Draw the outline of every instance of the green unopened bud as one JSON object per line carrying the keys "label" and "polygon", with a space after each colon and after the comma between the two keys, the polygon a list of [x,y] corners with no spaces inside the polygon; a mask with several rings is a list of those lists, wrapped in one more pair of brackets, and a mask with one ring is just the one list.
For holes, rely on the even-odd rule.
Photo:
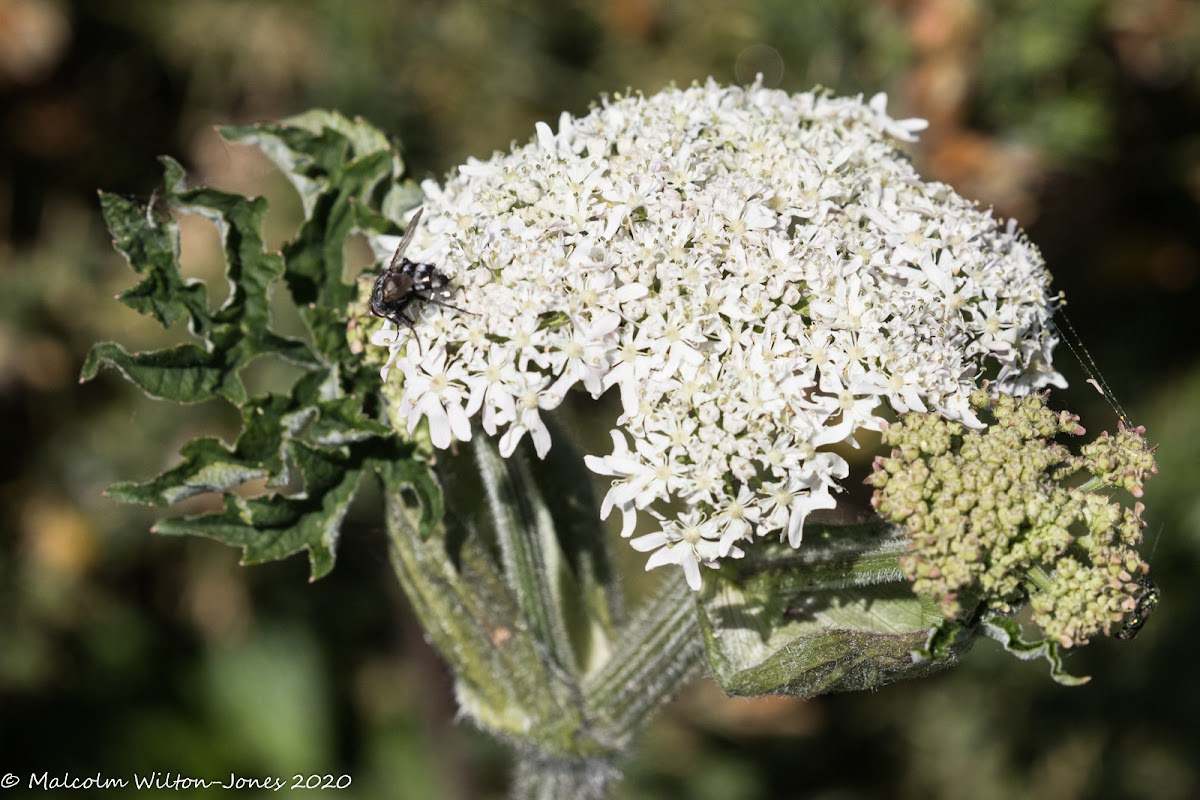
{"label": "green unopened bud", "polygon": [[[1156,471],[1152,451],[1143,438],[1144,429],[1121,426],[1116,437],[1105,434],[1073,455],[1052,437],[1083,433],[1075,415],[1047,410],[1042,396],[995,398],[978,391],[971,404],[995,422],[983,431],[968,431],[933,414],[907,414],[884,433],[883,443],[893,448],[890,456],[878,459],[868,483],[876,488],[872,504],[886,520],[903,524],[913,544],[900,563],[915,592],[933,598],[949,619],[962,619],[976,610],[962,606],[961,597],[977,598],[987,610],[1009,613],[1030,602],[1034,621],[1050,640],[1067,647],[1084,644],[1095,634],[1119,635],[1142,622],[1154,601],[1144,602],[1148,568],[1137,552],[1143,526],[1140,502],[1130,506],[1096,490],[1116,486],[1139,498],[1145,478]],[[1077,474],[1090,476],[1082,486],[1072,485]]]}

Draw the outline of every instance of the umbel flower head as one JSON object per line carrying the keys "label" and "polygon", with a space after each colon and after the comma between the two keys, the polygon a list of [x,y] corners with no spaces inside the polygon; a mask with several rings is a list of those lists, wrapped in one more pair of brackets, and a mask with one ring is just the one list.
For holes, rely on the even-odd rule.
{"label": "umbel flower head", "polygon": [[[898,147],[925,123],[888,117],[883,94],[870,99],[721,86],[711,81],[683,90],[606,98],[585,117],[561,116],[557,132],[539,122],[533,141],[485,161],[470,160],[442,185],[426,181],[423,219],[407,255],[450,276],[458,312],[430,304],[421,308],[415,336],[387,322],[371,341],[391,349],[384,371],[394,423],[411,431],[424,419],[435,447],[472,437],[472,417],[509,455],[526,434],[541,455],[552,445],[542,417],[576,387],[596,397],[615,387],[622,401],[611,453],[586,459],[591,471],[614,478],[601,512],[621,511],[625,537],[641,517],[658,529],[633,540],[633,547],[651,553],[647,567],[679,563],[693,588],[701,585],[700,565],[714,566],[757,537],[781,537],[798,547],[809,512],[833,506],[848,464],[827,447],[883,426],[886,412],[927,411],[979,428],[967,398],[982,378],[991,378],[1000,391],[1017,394],[1063,379],[1051,368],[1053,300],[1047,294],[1048,275],[1037,251],[1015,231],[940,184],[922,181]],[[375,244],[382,254],[397,243],[385,237]]]}
{"label": "umbel flower head", "polygon": [[[1084,433],[1073,414],[1050,412],[1037,394],[1019,400],[1003,396],[993,400],[981,391],[972,396],[972,406],[994,415],[995,423],[983,431],[965,431],[962,425],[930,414],[907,414],[884,433],[884,443],[893,448],[890,456],[877,458],[869,483],[877,488],[872,502],[884,518],[905,526],[913,544],[900,563],[916,592],[939,601],[947,618],[960,618],[980,604],[1005,615],[1030,602],[1033,620],[1051,640],[1065,647],[1081,645],[1098,633],[1127,639],[1145,619],[1139,608],[1156,597],[1147,577],[1148,567],[1136,550],[1142,539],[1142,504],[1124,505],[1108,495],[1116,488],[1135,498],[1141,497],[1143,481],[1158,469],[1140,428],[1121,427],[1117,437],[1105,433],[1073,455],[1052,437]],[[1079,486],[1068,481],[1081,473],[1089,478]]]}

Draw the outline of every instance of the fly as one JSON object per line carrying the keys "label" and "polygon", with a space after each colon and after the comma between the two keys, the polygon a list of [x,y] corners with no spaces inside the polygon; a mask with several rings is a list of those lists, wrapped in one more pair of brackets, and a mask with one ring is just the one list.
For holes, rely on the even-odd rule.
{"label": "fly", "polygon": [[403,256],[413,237],[423,212],[421,208],[413,217],[387,268],[376,278],[369,304],[370,310],[373,315],[386,319],[398,326],[404,325],[416,336],[415,321],[404,313],[413,303],[429,303],[463,313],[472,313],[434,298],[434,294],[448,294],[446,289],[451,279],[432,264],[415,262]]}

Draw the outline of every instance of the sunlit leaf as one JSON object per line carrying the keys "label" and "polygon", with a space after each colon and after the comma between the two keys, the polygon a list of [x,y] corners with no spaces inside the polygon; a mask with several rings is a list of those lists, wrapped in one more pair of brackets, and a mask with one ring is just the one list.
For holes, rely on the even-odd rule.
{"label": "sunlit leaf", "polygon": [[[383,213],[400,215],[397,197],[417,202],[412,185],[401,182],[402,163],[385,136],[366,124],[322,111],[276,124],[226,129],[229,137],[259,144],[286,172],[301,193],[307,217],[296,237],[279,252],[267,249],[262,234],[267,202],[207,188],[189,188],[181,165],[164,158],[164,187],[160,196],[175,214],[196,214],[213,222],[220,236],[230,294],[220,308],[210,312],[204,284],[181,277],[177,223],[150,203],[145,207],[114,195],[101,194],[101,203],[116,246],[143,281],[120,296],[124,303],[168,327],[183,319],[196,340],[154,352],[132,353],[113,343],[96,345],[85,361],[81,378],[89,380],[107,363],[151,396],[190,404],[221,397],[239,408],[243,428],[232,446],[212,437],[201,437],[183,446],[181,463],[149,481],[113,485],[109,494],[118,500],[163,506],[206,492],[225,495],[221,512],[163,520],[155,528],[162,533],[204,535],[241,548],[248,564],[308,551],[314,579],[331,569],[340,527],[365,472],[380,473],[385,464],[403,464],[415,458],[413,446],[400,440],[380,415],[378,368],[365,366],[346,344],[348,308],[357,290],[343,279],[343,253],[347,239],[363,226],[391,230],[397,223]],[[240,372],[261,355],[279,357],[305,370],[299,380],[258,397],[248,397]],[[273,292],[288,289],[308,330],[308,340],[285,337],[272,330],[271,305]],[[417,493],[423,507],[438,508],[428,483],[410,479],[408,491]]]}
{"label": "sunlit leaf", "polygon": [[705,583],[700,602],[700,623],[714,677],[726,692],[740,695],[785,694],[810,697],[829,692],[874,688],[896,680],[922,676],[952,665],[970,645],[969,640],[942,651],[940,659],[913,659],[913,652],[923,647],[942,618],[936,607],[914,595],[899,570],[899,555],[907,544],[882,526],[814,527],[806,532],[804,547],[795,551],[785,545],[758,544],[744,560],[731,562]]}

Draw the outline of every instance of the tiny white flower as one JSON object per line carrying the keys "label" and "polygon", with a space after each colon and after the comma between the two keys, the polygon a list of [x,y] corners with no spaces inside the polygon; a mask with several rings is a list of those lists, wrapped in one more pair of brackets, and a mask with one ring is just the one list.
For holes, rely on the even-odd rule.
{"label": "tiny white flower", "polygon": [[804,521],[811,512],[818,509],[830,509],[837,505],[830,493],[830,486],[819,475],[803,476],[793,476],[781,481],[763,483],[761,505],[764,518],[771,528],[781,531],[781,538],[785,538],[793,547],[798,547],[802,539]]}
{"label": "tiny white flower", "polygon": [[448,447],[453,437],[464,442],[471,438],[470,424],[464,408],[466,371],[462,364],[454,363],[447,364],[447,355],[443,348],[438,347],[432,350],[415,365],[405,384],[406,398],[411,405],[407,423],[409,432],[413,431],[422,417],[428,420],[431,439],[434,445],[441,448]]}
{"label": "tiny white flower", "polygon": [[743,483],[737,495],[729,498],[713,517],[721,532],[720,545],[720,553],[722,557],[733,549],[733,545],[739,541],[752,539],[759,519],[759,507],[756,503],[754,493],[747,484]]}
{"label": "tiny white flower", "polygon": [[740,558],[745,554],[740,548],[722,545],[717,525],[705,519],[699,511],[691,510],[683,513],[675,520],[660,519],[661,530],[631,540],[631,546],[641,552],[653,551],[645,566],[647,571],[665,564],[676,564],[684,569],[686,580],[692,589],[697,590],[701,588],[700,566],[715,567],[719,558],[724,557]]}
{"label": "tiny white flower", "polygon": [[500,454],[505,457],[510,456],[525,433],[529,433],[538,456],[543,457],[549,450],[551,443],[549,431],[540,417],[540,411],[555,408],[561,401],[561,397],[546,390],[549,382],[549,377],[524,373],[519,376],[519,381],[513,388],[515,404],[515,419],[500,439],[498,447]]}

